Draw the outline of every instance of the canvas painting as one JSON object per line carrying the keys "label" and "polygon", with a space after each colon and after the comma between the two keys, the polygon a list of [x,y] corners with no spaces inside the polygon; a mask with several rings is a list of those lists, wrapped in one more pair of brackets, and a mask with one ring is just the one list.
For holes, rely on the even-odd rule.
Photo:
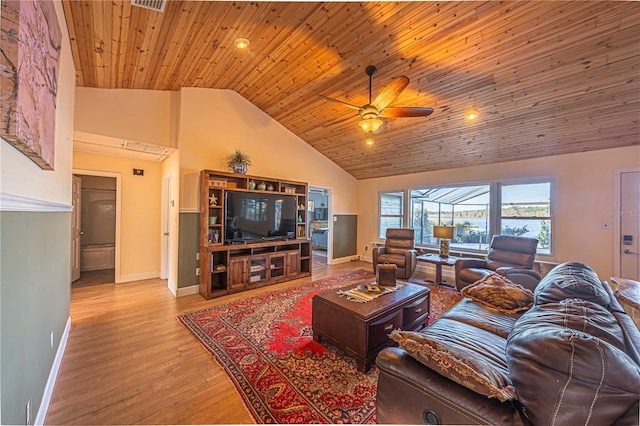
{"label": "canvas painting", "polygon": [[62,36],[53,2],[44,0],[2,0],[2,7],[0,46],[0,105],[2,109],[0,113],[0,136],[45,170],[54,170],[55,137],[55,116],[59,61]]}

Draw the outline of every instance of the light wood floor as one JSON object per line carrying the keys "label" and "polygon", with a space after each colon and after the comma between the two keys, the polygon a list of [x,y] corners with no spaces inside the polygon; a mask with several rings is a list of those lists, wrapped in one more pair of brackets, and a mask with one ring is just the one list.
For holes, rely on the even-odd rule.
{"label": "light wood floor", "polygon": [[158,279],[118,284],[104,284],[71,289],[71,331],[45,423],[52,425],[86,424],[243,424],[254,423],[233,385],[214,359],[176,318],[180,314],[194,311],[240,299],[249,296],[287,287],[357,269],[370,269],[372,264],[361,262],[350,262],[332,266],[314,266],[313,277],[270,286],[208,301],[197,295],[174,298],[167,288],[166,281]]}

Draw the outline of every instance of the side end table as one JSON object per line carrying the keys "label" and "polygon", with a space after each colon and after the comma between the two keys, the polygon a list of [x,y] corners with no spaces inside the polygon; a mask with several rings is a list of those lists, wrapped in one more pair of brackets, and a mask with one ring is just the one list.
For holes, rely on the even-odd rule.
{"label": "side end table", "polygon": [[455,287],[455,283],[450,283],[442,280],[442,267],[443,265],[451,267],[455,265],[457,258],[452,256],[446,257],[442,257],[436,254],[425,254],[416,257],[417,261],[422,262],[430,263],[435,265],[436,273],[435,279],[434,283],[438,285],[451,286]]}

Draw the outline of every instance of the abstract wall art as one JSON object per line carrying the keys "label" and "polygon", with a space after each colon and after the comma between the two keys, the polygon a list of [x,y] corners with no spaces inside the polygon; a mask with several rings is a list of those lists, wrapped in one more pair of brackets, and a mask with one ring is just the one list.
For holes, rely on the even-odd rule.
{"label": "abstract wall art", "polygon": [[54,167],[55,137],[55,116],[59,62],[62,36],[53,2],[45,0],[2,0],[0,30],[0,136],[43,169],[52,171]]}

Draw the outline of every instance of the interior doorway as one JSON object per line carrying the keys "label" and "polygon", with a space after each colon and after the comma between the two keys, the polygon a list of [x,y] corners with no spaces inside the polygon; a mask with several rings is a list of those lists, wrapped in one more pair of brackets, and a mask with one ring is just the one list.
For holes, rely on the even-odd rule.
{"label": "interior doorway", "polygon": [[[95,284],[116,283],[120,281],[119,240],[120,218],[120,175],[116,173],[98,172],[83,170],[74,170],[74,185],[80,185],[79,198],[74,200],[75,217],[78,223],[73,228],[78,229],[77,236],[72,234],[72,248],[74,240],[80,248],[72,252],[72,286],[76,287]],[[76,271],[79,265],[79,277]]]}
{"label": "interior doorway", "polygon": [[332,254],[332,222],[330,219],[332,215],[331,188],[322,187],[314,187],[310,186],[309,191],[308,214],[308,235],[310,236],[312,244],[312,263],[315,265],[322,265],[331,264]]}

